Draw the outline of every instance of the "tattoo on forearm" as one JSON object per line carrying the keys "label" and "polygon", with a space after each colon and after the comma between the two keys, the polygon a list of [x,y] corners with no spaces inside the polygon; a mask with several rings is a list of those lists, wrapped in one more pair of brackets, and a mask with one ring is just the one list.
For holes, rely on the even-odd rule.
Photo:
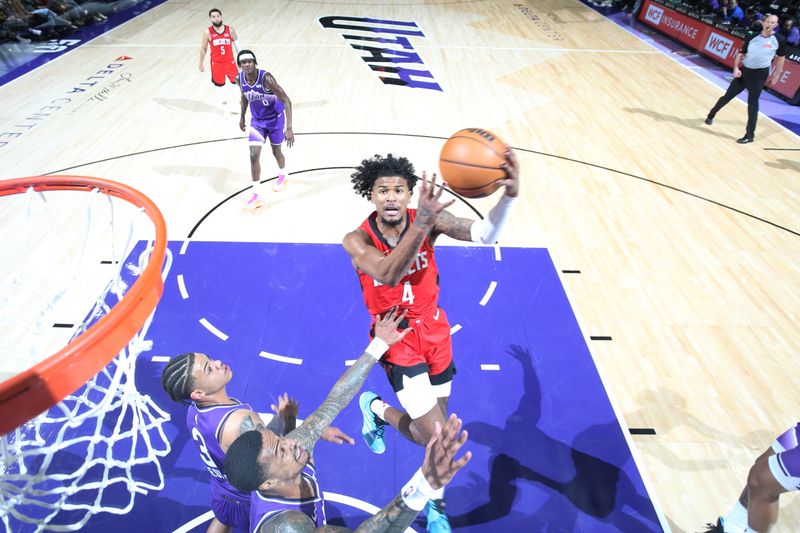
{"label": "tattoo on forearm", "polygon": [[471,241],[471,227],[474,221],[466,218],[459,218],[444,210],[437,220],[434,230],[434,234],[444,234],[456,240]]}
{"label": "tattoo on forearm", "polygon": [[296,439],[304,448],[310,452],[326,427],[328,427],[343,408],[350,403],[362,386],[375,362],[371,355],[364,352],[356,361],[337,381],[320,407],[308,416],[300,427],[291,432],[289,436]]}
{"label": "tattoo on forearm", "polygon": [[402,499],[403,498],[399,495],[391,502],[356,529],[354,533],[398,533],[403,532],[407,529],[417,516],[419,512],[409,508]]}

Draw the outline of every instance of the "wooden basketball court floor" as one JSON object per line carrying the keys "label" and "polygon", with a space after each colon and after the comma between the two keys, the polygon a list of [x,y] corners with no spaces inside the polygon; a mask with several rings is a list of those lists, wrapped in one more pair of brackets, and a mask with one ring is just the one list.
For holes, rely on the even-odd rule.
{"label": "wooden basketball court floor", "polygon": [[[762,116],[752,145],[740,146],[733,141],[743,133],[747,109],[738,99],[723,110],[711,128],[701,121],[721,91],[576,1],[511,2],[399,0],[395,2],[228,1],[209,6],[171,0],[0,89],[3,131],[21,132],[0,148],[0,178],[59,172],[99,176],[131,184],[150,196],[165,213],[171,240],[337,243],[370,209],[348,189],[349,169],[370,154],[392,152],[410,157],[418,169],[435,170],[442,140],[462,127],[487,127],[515,147],[522,167],[523,191],[500,243],[504,247],[548,248],[610,397],[624,426],[653,429],[655,434],[632,436],[637,463],[673,531],[694,531],[732,506],[752,461],[780,433],[796,422],[800,404],[794,392],[800,349],[800,143],[797,136]],[[213,208],[250,184],[247,148],[235,117],[219,110],[222,94],[197,67],[199,37],[210,7],[219,7],[263,68],[271,71],[293,100],[296,146],[286,151],[291,172],[298,172],[285,192],[269,195],[268,206],[253,214],[242,210],[244,192]],[[409,44],[381,43],[387,50],[418,54],[422,63],[402,65],[429,73],[426,89],[384,83],[352,45],[378,34],[362,27],[402,28],[387,21],[413,22],[423,35],[405,35]],[[793,531],[800,522],[800,504],[786,494],[777,531]],[[362,29],[341,29],[320,24],[321,17],[359,17],[385,21],[357,22]],[[262,154],[263,178],[276,174],[269,153]],[[470,202],[485,215],[495,197]],[[467,217],[472,210],[458,203],[453,211]]]}

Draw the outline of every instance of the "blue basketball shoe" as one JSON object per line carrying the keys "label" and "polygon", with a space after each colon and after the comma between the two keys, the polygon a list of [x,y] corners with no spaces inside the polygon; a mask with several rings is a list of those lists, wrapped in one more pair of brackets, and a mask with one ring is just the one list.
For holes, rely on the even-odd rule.
{"label": "blue basketball shoe", "polygon": [[444,509],[445,505],[443,500],[440,499],[436,500],[428,500],[424,509],[427,520],[427,531],[433,533],[450,533],[452,530],[448,519]]}
{"label": "blue basketball shoe", "polygon": [[368,391],[361,394],[359,402],[363,417],[362,436],[366,443],[373,453],[382,454],[385,452],[384,432],[384,422],[377,417],[370,409],[370,405],[372,401],[379,398],[375,393]]}

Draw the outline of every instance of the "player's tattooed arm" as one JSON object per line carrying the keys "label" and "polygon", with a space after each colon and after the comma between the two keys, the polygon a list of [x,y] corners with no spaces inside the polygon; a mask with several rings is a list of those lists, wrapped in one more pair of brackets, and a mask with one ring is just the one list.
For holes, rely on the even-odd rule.
{"label": "player's tattooed arm", "polygon": [[443,211],[438,217],[434,228],[432,232],[432,239],[441,234],[446,235],[454,239],[464,241],[471,241],[471,227],[475,221],[471,219],[457,217],[447,211]]}
{"label": "player's tattooed arm", "polygon": [[[336,382],[328,395],[321,405],[307,417],[301,426],[288,434],[287,437],[293,438],[310,453],[324,430],[328,427],[343,408],[350,403],[362,386],[367,376],[378,359],[370,353],[365,350],[356,361]],[[377,321],[375,327],[375,336],[390,346],[403,339],[410,329],[398,330],[399,323],[405,318],[406,311],[398,313],[396,307]]]}
{"label": "player's tattooed arm", "polygon": [[355,531],[355,533],[399,533],[407,530],[419,513],[419,511],[413,510],[405,503],[399,494],[387,505],[377,513],[361,524]]}
{"label": "player's tattooed arm", "polygon": [[320,437],[325,428],[329,426],[342,409],[351,401],[362,386],[366,378],[376,361],[369,353],[364,352],[356,361],[336,382],[327,397],[317,409],[307,417],[301,426],[288,434],[288,437],[296,439],[300,445],[310,452]]}
{"label": "player's tattooed arm", "polygon": [[[354,533],[400,533],[406,530],[420,512],[409,508],[398,495],[393,501],[358,527]],[[299,511],[285,511],[268,520],[260,529],[259,533],[338,533],[349,532],[349,529],[328,525],[317,528],[311,518]]]}
{"label": "player's tattooed arm", "polygon": [[238,430],[238,436],[248,431],[261,429],[265,429],[267,428],[261,418],[257,413],[250,411],[244,416],[240,422]]}

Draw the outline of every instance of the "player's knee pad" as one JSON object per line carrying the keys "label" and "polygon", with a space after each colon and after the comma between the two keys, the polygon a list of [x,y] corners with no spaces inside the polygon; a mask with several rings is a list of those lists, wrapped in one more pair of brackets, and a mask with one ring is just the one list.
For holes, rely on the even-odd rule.
{"label": "player's knee pad", "polygon": [[436,398],[449,398],[451,393],[451,389],[452,381],[448,381],[442,384],[432,385],[432,389]]}
{"label": "player's knee pad", "polygon": [[397,396],[400,403],[412,419],[420,418],[432,409],[437,403],[437,397],[427,373],[423,373],[412,377],[403,374],[402,380],[403,388],[397,392]]}

